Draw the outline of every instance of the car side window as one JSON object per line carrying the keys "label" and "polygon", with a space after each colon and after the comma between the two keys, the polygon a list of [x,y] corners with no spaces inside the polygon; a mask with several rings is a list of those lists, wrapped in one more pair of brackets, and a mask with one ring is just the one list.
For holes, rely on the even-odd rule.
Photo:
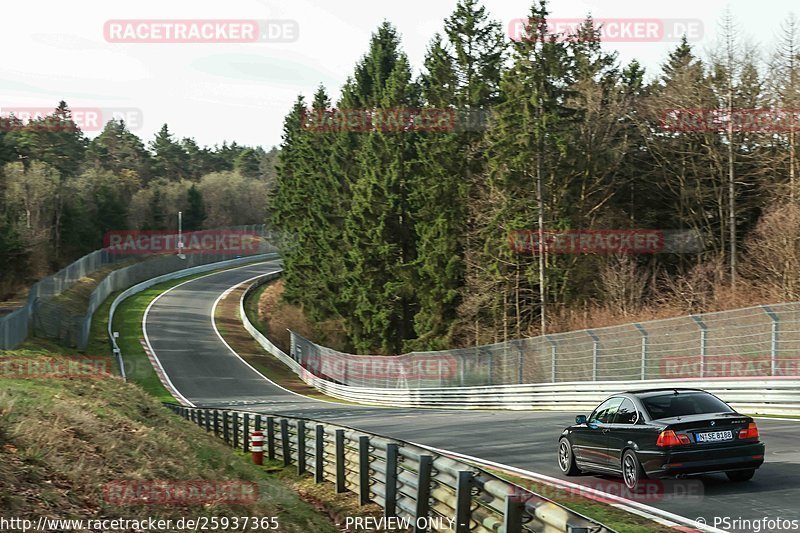
{"label": "car side window", "polygon": [[638,418],[638,413],[631,399],[625,398],[617,410],[616,417],[613,423],[620,424],[635,424]]}
{"label": "car side window", "polygon": [[612,421],[623,399],[621,398],[610,398],[601,404],[591,415],[590,422],[608,423]]}

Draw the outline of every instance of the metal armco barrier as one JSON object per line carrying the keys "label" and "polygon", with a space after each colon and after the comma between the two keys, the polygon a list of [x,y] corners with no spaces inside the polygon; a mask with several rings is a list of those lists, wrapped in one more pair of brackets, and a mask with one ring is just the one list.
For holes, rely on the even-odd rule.
{"label": "metal armco barrier", "polygon": [[588,412],[607,396],[626,390],[657,388],[693,387],[706,390],[728,402],[736,409],[749,414],[800,415],[800,379],[785,377],[696,378],[596,381],[517,384],[487,386],[443,387],[430,386],[422,388],[400,387],[390,388],[353,386],[318,376],[299,362],[276,346],[250,323],[244,309],[244,301],[249,293],[259,286],[280,276],[280,271],[260,278],[245,291],[240,302],[240,314],[245,328],[264,349],[278,358],[305,382],[332,397],[360,403],[391,406],[461,409],[498,409],[527,410],[531,409]]}
{"label": "metal armco barrier", "polygon": [[245,434],[244,417],[259,427],[266,427],[269,457],[297,467],[298,474],[312,473],[316,482],[328,481],[334,483],[338,492],[354,492],[362,504],[373,502],[383,507],[385,517],[394,517],[416,531],[454,531],[458,533],[515,533],[539,531],[582,533],[605,533],[611,531],[604,526],[540,495],[501,479],[482,469],[413,444],[315,420],[242,411],[187,407],[168,403],[166,408],[208,430],[210,416],[216,434],[233,447],[246,451],[235,436]]}

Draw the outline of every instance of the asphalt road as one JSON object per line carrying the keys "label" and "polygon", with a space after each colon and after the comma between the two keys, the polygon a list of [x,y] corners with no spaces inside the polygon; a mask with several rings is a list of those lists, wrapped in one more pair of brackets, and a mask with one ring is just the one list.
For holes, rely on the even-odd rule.
{"label": "asphalt road", "polygon": [[[587,475],[572,479],[562,476],[556,464],[556,443],[562,429],[573,421],[576,413],[426,410],[365,407],[322,402],[289,393],[263,378],[232,353],[219,338],[212,325],[212,307],[225,290],[247,279],[279,269],[273,262],[239,268],[192,280],[161,296],[151,307],[145,319],[145,332],[166,373],[181,394],[198,406],[225,406],[333,421],[363,430],[465,454],[614,492],[621,490],[621,483],[615,479]],[[758,424],[767,448],[766,462],[750,482],[733,484],[722,475],[705,476],[682,489],[691,491],[689,497],[667,497],[652,506],[692,519],[703,517],[713,526],[715,516],[759,520],[765,517],[800,520],[800,421],[759,419]],[[732,531],[750,531],[755,527],[728,527]]]}

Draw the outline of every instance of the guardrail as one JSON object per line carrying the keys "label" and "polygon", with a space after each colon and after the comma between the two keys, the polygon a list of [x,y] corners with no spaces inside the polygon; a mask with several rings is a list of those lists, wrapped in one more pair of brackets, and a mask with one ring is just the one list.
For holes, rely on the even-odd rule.
{"label": "guardrail", "polygon": [[117,308],[122,301],[157,284],[179,278],[232,266],[278,258],[280,254],[273,253],[250,256],[212,263],[205,264],[185,269],[175,271],[148,279],[128,288],[117,296],[110,305],[107,326],[107,332],[112,351],[117,360],[121,375],[126,381],[126,373],[121,351],[113,334],[113,318]]}
{"label": "guardrail", "polygon": [[377,405],[431,408],[462,409],[477,409],[548,410],[588,412],[609,395],[626,390],[691,387],[707,390],[729,403],[736,409],[749,414],[789,415],[800,416],[800,381],[796,378],[765,377],[761,378],[726,378],[704,379],[691,378],[612,381],[584,381],[485,386],[408,388],[376,388],[352,386],[321,378],[302,366],[299,362],[276,346],[249,321],[244,309],[244,302],[248,295],[259,286],[280,276],[280,271],[257,279],[243,294],[240,301],[240,314],[245,328],[264,349],[278,358],[305,382],[332,397],[354,402]]}
{"label": "guardrail", "polygon": [[271,460],[281,460],[284,466],[296,465],[298,475],[313,474],[315,482],[333,481],[337,493],[352,492],[358,494],[361,505],[373,502],[383,507],[384,516],[401,518],[417,532],[432,531],[454,531],[458,533],[515,533],[541,531],[584,533],[606,533],[608,528],[549,499],[498,477],[482,469],[414,444],[311,419],[254,413],[246,411],[188,407],[167,403],[166,407],[245,453],[249,451],[250,430],[264,430],[266,455]]}

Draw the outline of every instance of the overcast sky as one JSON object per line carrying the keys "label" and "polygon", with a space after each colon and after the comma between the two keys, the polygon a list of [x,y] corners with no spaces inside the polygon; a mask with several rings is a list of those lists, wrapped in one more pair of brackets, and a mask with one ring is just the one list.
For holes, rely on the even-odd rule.
{"label": "overcast sky", "polygon": [[[0,64],[0,109],[53,107],[63,98],[72,108],[122,110],[136,123],[134,131],[147,142],[164,122],[179,137],[192,136],[202,145],[213,145],[225,140],[267,147],[279,144],[284,117],[298,93],[310,96],[320,82],[335,96],[360,57],[366,52],[371,32],[385,19],[396,25],[416,74],[419,70],[428,42],[454,8],[457,0],[406,0],[389,2],[358,0],[140,0],[130,1],[112,0],[28,0],[3,3],[2,60]],[[667,3],[637,0],[551,0],[551,17],[567,19],[591,14],[598,19],[688,19],[701,22],[703,33],[694,42],[702,54],[714,45],[722,14],[729,5],[743,37],[769,51],[773,46],[783,23],[798,3],[788,0],[672,0]],[[283,42],[217,43],[118,43],[103,34],[109,20],[236,19],[289,22],[271,29],[283,33]],[[637,57],[653,74],[675,42],[613,42],[605,47],[618,50],[623,63]],[[507,29],[511,20],[527,16],[530,6],[529,0],[488,0],[489,12]]]}

